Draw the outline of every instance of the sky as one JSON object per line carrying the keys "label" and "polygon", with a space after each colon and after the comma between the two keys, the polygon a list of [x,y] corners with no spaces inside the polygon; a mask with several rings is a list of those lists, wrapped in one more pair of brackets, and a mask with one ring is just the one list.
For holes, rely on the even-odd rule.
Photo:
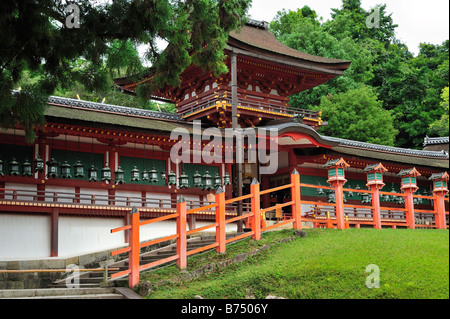
{"label": "sky", "polygon": [[[408,46],[409,50],[417,56],[420,43],[440,44],[449,39],[449,0],[362,0],[362,6],[366,11],[380,4],[387,4],[386,10],[388,14],[392,13],[393,22],[399,26],[396,29],[396,37]],[[325,22],[331,18],[331,8],[341,8],[342,4],[342,0],[252,0],[252,6],[249,11],[250,18],[257,20],[272,21],[276,14],[283,9],[292,10],[308,5],[311,9],[316,11],[319,17],[323,17]]]}

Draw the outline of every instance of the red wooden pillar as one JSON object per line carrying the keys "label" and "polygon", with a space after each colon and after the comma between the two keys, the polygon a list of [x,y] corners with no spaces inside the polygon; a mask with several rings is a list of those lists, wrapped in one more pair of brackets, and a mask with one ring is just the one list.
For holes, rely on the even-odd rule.
{"label": "red wooden pillar", "polygon": [[429,179],[433,181],[434,204],[435,216],[435,224],[438,229],[446,229],[447,227],[446,223],[445,202],[445,195],[449,192],[448,187],[449,174],[446,172],[441,173],[437,173],[432,175]]}
{"label": "red wooden pillar", "polygon": [[218,244],[217,249],[216,249],[218,253],[225,253],[226,249],[226,240],[225,217],[225,193],[221,187],[219,187],[215,196],[215,201],[217,205],[215,212],[216,216],[216,224],[217,222],[216,231],[216,241]]}
{"label": "red wooden pillar", "polygon": [[414,205],[413,196],[414,190],[410,188],[404,190],[405,195],[406,193],[405,202],[405,206],[406,212],[405,210],[406,216],[406,221],[408,228],[413,229],[415,229],[415,216]]}
{"label": "red wooden pillar", "polygon": [[344,170],[345,168],[351,166],[342,158],[339,159],[331,160],[326,163],[323,167],[328,169],[328,178],[327,182],[335,189],[336,219],[337,223],[337,229],[345,229],[345,222],[344,205],[343,186],[346,182]]}
{"label": "red wooden pillar", "polygon": [[261,221],[260,198],[260,183],[255,179],[254,178],[250,187],[251,193],[253,195],[251,199],[251,211],[253,214],[253,223],[252,228],[254,235],[253,233],[252,239],[256,240],[260,240],[261,238]]}
{"label": "red wooden pillar", "polygon": [[379,192],[385,185],[383,181],[383,173],[388,170],[380,163],[366,166],[363,172],[367,173],[367,183],[366,185],[369,190],[372,191],[372,208],[373,216],[374,228],[378,229],[382,229],[381,222],[381,216],[380,199]]}
{"label": "red wooden pillar", "polygon": [[131,228],[129,231],[129,243],[130,247],[129,258],[129,267],[130,271],[129,278],[129,287],[131,288],[139,283],[139,270],[140,264],[139,266],[140,254],[140,239],[139,235],[140,229],[140,213],[134,206],[130,214],[131,224]]}
{"label": "red wooden pillar", "polygon": [[302,226],[301,221],[301,210],[300,179],[300,175],[296,169],[294,169],[291,175],[291,182],[293,185],[291,188],[291,200],[295,202],[292,206],[292,216],[294,220],[293,225],[294,229],[301,230]]}
{"label": "red wooden pillar", "polygon": [[401,189],[405,194],[405,206],[406,220],[408,228],[415,229],[415,215],[413,195],[416,190],[418,189],[417,184],[417,177],[422,175],[414,168],[409,169],[405,169],[399,172],[397,176],[401,177]]}
{"label": "red wooden pillar", "polygon": [[[37,198],[38,201],[45,201],[45,178],[46,180],[45,171],[45,167],[44,165],[44,169],[42,172],[38,172],[37,177],[39,182],[37,186],[38,195]],[[44,137],[39,136],[38,147],[38,152],[39,156],[43,161],[45,163],[49,160],[47,156],[46,155],[46,141]]]}
{"label": "red wooden pillar", "polygon": [[187,220],[186,216],[187,208],[186,202],[183,196],[180,196],[177,202],[177,211],[178,215],[177,220],[177,235],[178,233],[177,242],[177,252],[178,258],[177,263],[180,269],[185,269],[187,266],[187,243],[186,228]]}
{"label": "red wooden pillar", "polygon": [[59,210],[58,208],[54,208],[52,209],[51,218],[51,257],[58,257],[58,249],[59,243],[58,239],[59,229],[58,231],[59,225]]}

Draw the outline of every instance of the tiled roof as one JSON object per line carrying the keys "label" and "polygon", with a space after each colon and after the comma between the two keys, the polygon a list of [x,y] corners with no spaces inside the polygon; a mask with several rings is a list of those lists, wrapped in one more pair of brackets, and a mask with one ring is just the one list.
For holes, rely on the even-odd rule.
{"label": "tiled roof", "polygon": [[448,158],[448,153],[444,151],[430,151],[410,149],[381,145],[349,140],[337,138],[329,137],[324,137],[330,140],[338,141],[341,145],[351,147],[363,148],[372,150],[388,152],[401,154],[405,155],[420,156],[432,157],[443,158]]}
{"label": "tiled roof", "polygon": [[356,148],[384,152],[392,153],[402,155],[406,155],[422,157],[430,157],[440,159],[444,159],[449,157],[448,153],[444,151],[432,151],[409,149],[375,144],[351,140],[327,136],[319,134],[315,130],[310,127],[306,125],[295,122],[284,123],[276,124],[260,128],[269,129],[277,129],[278,131],[285,130],[296,129],[300,129],[308,133],[309,132],[314,136],[316,136],[322,140],[322,141],[331,143],[335,146],[341,146],[351,148]]}
{"label": "tiled roof", "polygon": [[142,109],[106,104],[74,99],[54,96],[51,96],[48,100],[48,104],[52,105],[56,105],[65,106],[73,108],[79,108],[89,110],[127,115],[154,119],[175,121],[179,121],[186,122],[180,115],[173,113],[161,112]]}
{"label": "tiled roof", "polygon": [[347,64],[343,69],[347,69],[351,61],[345,60],[340,60],[311,55],[289,47],[278,40],[273,33],[268,30],[268,25],[265,21],[250,20],[247,24],[238,31],[234,31],[230,32],[229,37],[236,40],[251,46],[274,53],[311,62],[327,64],[331,65],[336,64]]}
{"label": "tiled roof", "polygon": [[449,137],[437,137],[431,138],[427,136],[426,136],[424,140],[423,146],[439,144],[449,144]]}

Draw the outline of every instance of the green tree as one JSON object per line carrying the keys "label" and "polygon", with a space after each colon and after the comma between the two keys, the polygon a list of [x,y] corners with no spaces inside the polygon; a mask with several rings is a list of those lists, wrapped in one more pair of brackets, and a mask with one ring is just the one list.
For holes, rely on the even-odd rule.
{"label": "green tree", "polygon": [[[0,52],[0,117],[2,126],[12,126],[17,124],[25,128],[27,140],[31,141],[34,137],[33,129],[37,123],[42,123],[47,97],[52,94],[58,85],[64,88],[70,87],[72,81],[82,81],[84,86],[94,89],[104,89],[109,70],[102,63],[107,55],[111,42],[115,40],[130,41],[147,45],[146,59],[152,63],[156,71],[156,75],[152,80],[152,86],[160,86],[166,83],[174,86],[178,83],[181,72],[192,63],[202,66],[217,75],[226,71],[223,52],[229,32],[239,27],[245,16],[251,0],[160,0],[117,0],[110,2],[82,0],[73,1],[51,0],[0,1],[0,41],[2,45]],[[80,28],[67,28],[66,23],[66,12],[67,2],[77,4],[80,14]],[[43,76],[32,85],[23,86],[19,93],[12,94],[25,70],[42,72]],[[76,77],[71,69],[81,57],[85,61]],[[157,46],[159,38],[164,40],[169,44],[163,52]]]}
{"label": "green tree", "polygon": [[430,125],[430,131],[434,134],[438,135],[439,136],[449,136],[449,88],[448,86],[443,89],[442,94],[441,96],[442,100],[440,104],[444,111],[445,112],[440,119],[437,120]]}
{"label": "green tree", "polygon": [[[344,38],[349,36],[355,40],[362,41],[370,39],[379,41],[387,45],[393,42],[395,38],[395,29],[399,26],[393,23],[392,14],[387,14],[386,9],[386,5],[380,5],[367,11],[362,8],[360,0],[343,0],[342,9],[332,9],[333,13],[331,15],[332,19],[324,23],[324,28],[332,35],[339,39]],[[367,24],[367,19],[374,15],[377,24],[376,27]]]}
{"label": "green tree", "polygon": [[355,40],[349,37],[338,40],[323,28],[317,20],[303,17],[303,9],[298,9],[297,12],[289,11],[280,11],[271,25],[271,29],[278,35],[278,39],[285,44],[295,49],[311,54],[325,57],[352,61],[350,68],[346,71],[344,76],[338,77],[326,83],[307,91],[298,94],[291,97],[290,106],[301,108],[313,108],[320,104],[321,97],[330,94],[335,94],[361,87],[363,83],[368,82],[373,76],[373,65],[374,57],[370,51],[363,45],[357,44]]}
{"label": "green tree", "polygon": [[390,112],[382,108],[382,103],[377,97],[376,93],[368,86],[363,87],[334,95],[330,95],[322,98],[320,105],[324,115],[324,120],[328,121],[328,126],[321,128],[321,133],[331,136],[377,144],[388,145],[394,145],[395,137],[397,132],[393,124],[393,118]]}

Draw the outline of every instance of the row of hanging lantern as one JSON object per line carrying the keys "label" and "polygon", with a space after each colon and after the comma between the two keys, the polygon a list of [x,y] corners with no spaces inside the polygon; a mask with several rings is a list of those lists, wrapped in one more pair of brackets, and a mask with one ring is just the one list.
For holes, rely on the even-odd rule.
{"label": "row of hanging lantern", "polygon": [[[344,203],[347,202],[346,197],[352,197],[361,196],[361,203],[372,203],[372,195],[369,193],[354,194],[356,193],[350,191],[348,192],[344,192]],[[386,202],[393,202],[401,205],[405,203],[404,196],[399,196],[384,194],[380,194],[380,200]],[[327,195],[327,203],[335,202],[335,197],[334,190],[318,188],[316,194],[320,196]],[[425,204],[428,199],[419,198],[414,196],[414,204]],[[433,192],[427,192],[425,189],[422,194],[418,193],[416,195],[427,196],[433,196]],[[398,193],[394,188],[393,184],[390,193]],[[360,190],[361,188],[358,184],[355,188],[355,190]]]}
{"label": "row of hanging lantern", "polygon": [[[26,159],[24,163],[20,164],[19,163],[15,158],[12,158],[10,162],[8,162],[8,170],[7,174],[11,175],[12,176],[29,176],[29,177],[33,176],[32,164],[27,160]],[[0,158],[0,176],[4,176],[4,164],[2,160]],[[20,165],[22,168],[22,173],[20,173]],[[35,167],[35,171],[37,171],[36,169]]]}
{"label": "row of hanging lantern", "polygon": [[[205,171],[205,175],[201,175],[198,171],[195,171],[193,178],[193,187],[200,188],[203,190],[208,190],[217,189],[224,185],[231,185],[231,180],[230,175],[226,172],[222,181],[222,178],[217,172],[214,178],[209,173],[209,171]],[[189,188],[189,176],[183,171],[179,178],[179,184],[180,188]]]}
{"label": "row of hanging lantern", "polygon": [[[149,171],[144,169],[141,173],[135,165],[131,172],[131,181],[147,181],[151,183],[156,183],[161,180],[165,181],[169,185],[177,185],[177,180],[176,175],[172,170],[168,175],[165,171],[159,172],[154,167]],[[231,178],[227,172],[222,179],[217,172],[214,178],[206,171],[204,175],[200,175],[197,170],[193,177],[193,186],[205,190],[217,189],[223,185],[231,185]],[[71,165],[65,160],[61,165],[53,157],[51,160],[46,162],[48,169],[47,178],[72,178],[71,171]],[[100,177],[97,168],[93,165],[88,169],[87,174],[88,180],[95,182],[100,180],[109,182],[113,181],[112,172],[107,162],[100,172]],[[33,170],[32,165],[27,159],[22,165],[22,173],[20,173],[20,165],[14,157],[8,164],[8,174],[14,176],[33,176]],[[73,166],[73,177],[78,178],[85,178],[85,165],[78,159]],[[115,184],[121,184],[125,183],[125,174],[120,165],[115,172]],[[178,179],[180,188],[189,188],[189,176],[183,171]],[[34,172],[44,172],[44,161],[38,155],[34,162]],[[0,176],[4,176],[4,163],[0,159]]]}

